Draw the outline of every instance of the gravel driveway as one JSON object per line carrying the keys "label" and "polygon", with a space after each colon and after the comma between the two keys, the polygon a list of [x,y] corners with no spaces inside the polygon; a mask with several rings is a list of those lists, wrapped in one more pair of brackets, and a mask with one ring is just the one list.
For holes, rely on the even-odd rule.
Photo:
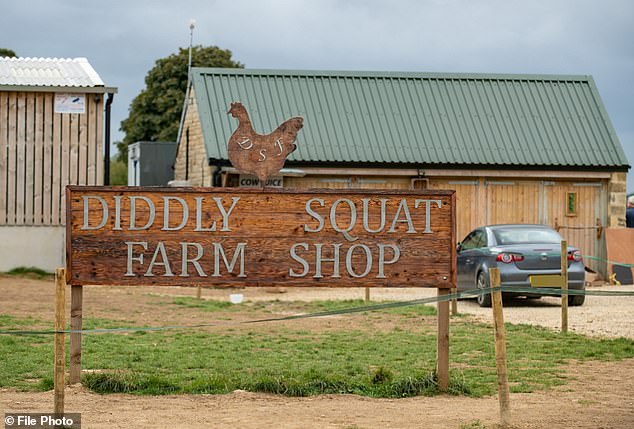
{"label": "gravel driveway", "polygon": [[[588,295],[583,306],[577,307],[569,307],[569,314],[568,321],[569,331],[591,336],[610,337],[621,337],[634,338],[634,296],[594,296]],[[506,322],[517,324],[523,323],[537,325],[555,329],[559,329],[561,325],[561,297],[543,297],[539,300],[515,299],[505,299],[504,304],[504,317]],[[458,302],[459,312],[475,315],[479,320],[492,321],[491,309],[479,307],[475,300],[464,300]],[[634,292],[634,285],[628,286],[613,286],[591,287],[588,291],[625,291]]]}
{"label": "gravel driveway", "polygon": [[[591,336],[604,337],[621,337],[634,338],[634,296],[593,296],[589,295],[582,307],[569,307],[569,331]],[[256,301],[277,299],[283,301],[337,299],[363,299],[365,291],[361,288],[279,288],[263,289],[259,288],[228,292],[224,290],[205,290],[202,295],[211,299],[228,299],[229,293],[242,293],[246,300]],[[540,299],[527,300],[523,298],[504,299],[504,321],[516,324],[526,323],[559,330],[561,323],[561,298],[545,296]],[[388,300],[411,300],[432,297],[437,294],[436,289],[424,288],[375,288],[370,290],[372,302]],[[490,308],[482,308],[472,299],[458,301],[458,309],[460,313],[471,314],[481,321],[492,322],[492,312]],[[588,291],[623,291],[634,292],[634,285],[627,286],[612,286],[590,287]],[[182,294],[183,288],[178,288]]]}

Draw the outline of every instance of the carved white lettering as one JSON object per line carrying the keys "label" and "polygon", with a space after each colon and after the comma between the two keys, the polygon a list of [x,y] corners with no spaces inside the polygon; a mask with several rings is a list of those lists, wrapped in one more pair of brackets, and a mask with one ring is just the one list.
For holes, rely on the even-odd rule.
{"label": "carved white lettering", "polygon": [[304,277],[308,274],[309,270],[309,265],[307,261],[297,254],[297,248],[303,248],[304,250],[308,250],[308,243],[296,243],[291,246],[290,253],[291,258],[296,261],[302,265],[303,271],[300,273],[297,272],[292,268],[289,269],[289,277]]}
{"label": "carved white lettering", "polygon": [[[149,229],[154,222],[156,211],[154,204],[148,197],[140,196],[130,196],[130,223],[129,230],[144,230]],[[148,219],[145,225],[138,227],[136,226],[137,218],[137,201],[139,200],[144,201],[148,207],[149,214]]]}
{"label": "carved white lettering", "polygon": [[[378,273],[377,278],[386,278],[384,270],[385,265],[395,264],[400,258],[400,249],[398,246],[390,244],[378,244],[379,248]],[[391,249],[393,255],[391,260],[385,260],[385,249],[387,248]]]}
{"label": "carved white lettering", "polygon": [[[98,230],[104,227],[107,222],[108,218],[108,206],[106,202],[102,197],[90,195],[82,196],[83,202],[83,223],[82,230]],[[102,218],[99,224],[95,226],[89,226],[89,199],[97,200],[101,204]]]}
{"label": "carved white lettering", "polygon": [[322,252],[323,244],[315,244],[316,252],[315,267],[316,265],[314,278],[322,278],[322,262],[333,262],[333,268],[331,277],[336,278],[340,278],[339,265],[339,251],[342,245],[341,243],[336,243],[332,245],[334,249],[332,258],[323,258]]}
{"label": "carved white lettering", "polygon": [[[181,255],[182,253],[181,262],[181,277],[189,277],[188,267],[188,263],[193,264],[199,276],[203,277],[207,276],[198,261],[202,258],[203,254],[203,248],[201,244],[197,243],[181,242]],[[195,247],[197,250],[197,255],[193,258],[189,258],[189,247]]]}
{"label": "carved white lettering", "polygon": [[[372,268],[372,253],[370,249],[367,245],[361,244],[355,244],[348,249],[346,256],[346,269],[349,275],[356,278],[362,278],[368,275]],[[352,259],[354,255],[354,251],[358,248],[362,249],[366,257],[365,270],[361,274],[357,274],[354,269],[352,262]]]}
{"label": "carved white lettering", "polygon": [[238,243],[230,264],[229,263],[223,247],[221,243],[213,243],[214,251],[214,272],[211,277],[220,277],[220,256],[222,256],[223,262],[229,273],[232,274],[239,257],[240,263],[240,269],[237,277],[246,277],[245,270],[244,255],[245,253],[246,243]]}
{"label": "carved white lettering", "polygon": [[[408,228],[407,233],[416,233],[410,213],[406,199],[401,199],[395,215],[391,226],[388,232],[396,232],[396,223],[407,223]],[[405,215],[405,219],[400,219],[399,217],[402,211]]]}
{"label": "carved white lettering", "polygon": [[[334,202],[331,208],[330,213],[330,222],[333,229],[338,232],[343,234],[345,238],[349,241],[356,241],[358,237],[352,237],[349,233],[354,227],[356,223],[356,219],[357,215],[356,210],[356,205],[351,200],[347,199],[339,199]],[[337,222],[337,207],[342,203],[347,204],[350,210],[350,220],[348,226],[345,228],[340,228]]]}
{"label": "carved white lettering", "polygon": [[215,201],[218,208],[221,214],[223,220],[222,227],[220,231],[227,232],[232,230],[229,227],[229,217],[231,213],[240,199],[240,197],[232,197],[232,203],[228,210],[225,209],[222,203],[222,198],[218,197],[211,198]]}
{"label": "carved white lettering", "polygon": [[135,261],[139,262],[139,264],[143,265],[143,260],[144,254],[142,253],[135,257],[133,255],[133,246],[138,245],[142,246],[144,250],[148,249],[148,242],[124,242],[127,246],[127,270],[124,276],[135,276],[133,271],[132,262]]}
{"label": "carved white lettering", "polygon": [[[164,196],[163,199],[163,211],[164,217],[162,231],[177,231],[183,228],[187,224],[189,213],[189,209],[186,201],[182,198],[174,196]],[[182,208],[181,223],[175,227],[171,227],[169,224],[171,216],[170,215],[170,201],[175,201],[179,203]]]}
{"label": "carved white lettering", "polygon": [[317,228],[310,228],[306,223],[304,226],[304,232],[317,232],[321,231],[324,227],[324,218],[312,209],[311,204],[316,201],[321,207],[324,207],[325,203],[323,199],[317,198],[312,198],[306,202],[305,209],[308,214],[318,221],[319,224]]}
{"label": "carved white lettering", "polygon": [[416,199],[415,202],[415,208],[418,208],[420,203],[425,203],[425,228],[423,232],[424,233],[428,234],[432,233],[431,226],[431,222],[430,207],[432,203],[436,203],[437,209],[442,207],[442,200],[432,200]]}
{"label": "carved white lettering", "polygon": [[[166,249],[164,243],[161,241],[159,241],[155,250],[152,258],[144,277],[154,277],[153,269],[155,265],[163,266],[165,271],[164,276],[169,277],[174,276],[171,270],[170,264],[167,255]],[[157,262],[157,258],[160,254],[161,258],[161,262]]]}

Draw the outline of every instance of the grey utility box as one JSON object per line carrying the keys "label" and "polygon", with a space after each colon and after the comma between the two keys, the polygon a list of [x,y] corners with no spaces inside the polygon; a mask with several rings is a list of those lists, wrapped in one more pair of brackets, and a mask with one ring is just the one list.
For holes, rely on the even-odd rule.
{"label": "grey utility box", "polygon": [[140,141],[129,145],[128,150],[128,186],[166,186],[174,177],[174,171],[173,167],[175,162],[177,146],[177,142],[158,142]]}

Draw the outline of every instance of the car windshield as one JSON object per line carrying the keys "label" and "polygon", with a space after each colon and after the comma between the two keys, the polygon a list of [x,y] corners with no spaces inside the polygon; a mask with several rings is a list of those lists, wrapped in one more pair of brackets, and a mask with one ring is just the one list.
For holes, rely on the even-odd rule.
{"label": "car windshield", "polygon": [[493,231],[498,245],[526,244],[529,243],[550,243],[555,244],[561,242],[561,238],[558,233],[552,230],[540,228],[518,228],[512,229],[497,229]]}

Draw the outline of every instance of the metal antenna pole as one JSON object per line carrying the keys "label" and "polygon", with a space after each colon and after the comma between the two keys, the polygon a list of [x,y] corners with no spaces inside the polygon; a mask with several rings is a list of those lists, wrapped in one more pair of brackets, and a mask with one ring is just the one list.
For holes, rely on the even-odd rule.
{"label": "metal antenna pole", "polygon": [[185,98],[183,103],[183,107],[179,127],[177,138],[177,144],[179,144],[181,139],[182,131],[183,124],[186,113],[190,91],[191,79],[192,50],[193,48],[193,34],[195,26],[195,19],[190,19],[189,23],[190,35],[189,52],[188,59],[187,80],[187,84],[185,94]]}

